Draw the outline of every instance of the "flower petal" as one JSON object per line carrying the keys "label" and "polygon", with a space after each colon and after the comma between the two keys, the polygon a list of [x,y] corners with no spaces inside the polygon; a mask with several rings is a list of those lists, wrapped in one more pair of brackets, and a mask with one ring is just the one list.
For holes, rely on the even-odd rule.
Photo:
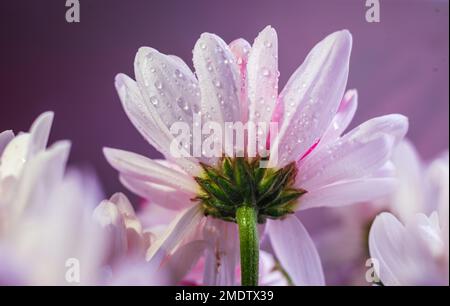
{"label": "flower petal", "polygon": [[266,123],[270,122],[272,114],[278,94],[278,46],[277,33],[271,26],[267,26],[263,31],[261,31],[255,40],[250,52],[247,65],[248,77],[248,95],[250,103],[249,112],[249,119],[255,122],[262,122]]}
{"label": "flower petal", "polygon": [[198,83],[193,73],[188,68],[186,64],[180,64],[181,59],[165,55],[152,48],[143,47],[136,53],[135,64],[135,71],[136,79],[146,106],[157,124],[168,129],[175,122],[180,121],[185,122],[191,126],[194,111],[199,105],[200,98],[198,88]]}
{"label": "flower petal", "polygon": [[201,219],[204,218],[202,209],[200,205],[196,205],[179,213],[177,217],[170,223],[164,234],[153,243],[147,252],[146,259],[151,260],[153,259],[162,262],[166,255],[170,255],[183,239],[199,226]]}
{"label": "flower petal", "polygon": [[316,207],[334,207],[375,200],[382,197],[390,194],[395,190],[396,184],[396,180],[392,178],[365,178],[340,182],[333,184],[324,186],[320,188],[309,191],[299,199],[298,209],[303,210]]}
{"label": "flower petal", "polygon": [[187,193],[175,188],[142,180],[140,179],[136,179],[131,176],[121,174],[119,178],[121,182],[126,188],[140,196],[144,198],[149,200],[151,203],[159,205],[169,209],[177,210],[186,208],[188,206],[192,204],[191,199],[196,195],[193,193]]}
{"label": "flower petal", "polygon": [[189,193],[196,193],[197,189],[196,182],[189,176],[173,169],[164,166],[159,163],[140,155],[134,153],[116,149],[108,148],[104,148],[104,154],[106,158],[111,165],[113,167],[121,173],[135,178],[152,182],[168,186],[182,190]]}
{"label": "flower petal", "polygon": [[249,105],[247,91],[248,91],[247,80],[247,66],[249,53],[251,49],[251,45],[245,40],[240,38],[231,42],[229,45],[231,52],[234,54],[236,63],[239,68],[241,82],[240,101],[241,106],[240,108],[242,113],[241,120],[244,124],[248,121],[248,117]]}
{"label": "flower petal", "polygon": [[157,273],[164,275],[169,275],[169,284],[178,284],[187,273],[192,269],[203,254],[206,248],[206,242],[197,240],[188,243],[177,249],[168,262],[161,267]]}
{"label": "flower petal", "polygon": [[406,134],[408,130],[409,123],[408,122],[408,118],[402,115],[398,114],[392,114],[373,118],[363,123],[349,132],[343,137],[357,138],[364,137],[368,140],[373,139],[379,136],[379,134],[386,134],[394,137],[396,146],[403,138]]}
{"label": "flower petal", "polygon": [[324,147],[309,158],[299,163],[296,185],[309,191],[314,190],[322,186],[343,180],[349,180],[371,175],[375,171],[384,165],[390,157],[393,145],[393,137],[381,134],[376,138],[366,141],[365,137],[345,137],[341,140]]}
{"label": "flower petal", "polygon": [[204,285],[215,285],[230,286],[235,285],[235,269],[237,264],[239,253],[239,241],[236,224],[212,218],[208,218],[203,231],[204,240],[208,243],[209,247],[206,251],[204,274]]}
{"label": "flower petal", "polygon": [[47,144],[54,116],[54,112],[45,112],[38,117],[33,123],[30,129],[30,146],[29,157],[45,149]]}
{"label": "flower petal", "polygon": [[166,156],[168,152],[167,149],[169,146],[169,137],[161,131],[158,128],[149,111],[144,105],[144,101],[136,82],[126,75],[124,74],[118,74],[115,79],[115,86],[125,111],[128,117],[132,123],[145,139],[156,149]]}
{"label": "flower petal", "polygon": [[267,230],[275,253],[281,264],[289,274],[295,285],[325,285],[324,276],[320,259],[316,248],[311,238],[304,227],[295,216],[291,215],[282,220],[268,220],[267,225]]}
{"label": "flower petal", "polygon": [[347,30],[332,33],[314,47],[302,64],[291,77],[280,95],[280,105],[283,109],[278,135],[273,145],[279,149],[278,155],[271,154],[272,160],[277,160],[279,167],[284,165],[303,156],[313,144],[319,140],[330,124],[337,111],[345,89],[347,80],[352,39],[351,35]]}
{"label": "flower petal", "polygon": [[7,130],[0,133],[0,158],[2,154],[4,149],[7,145],[14,137],[14,133],[10,130]]}
{"label": "flower petal", "polygon": [[339,108],[330,125],[325,133],[321,139],[319,145],[323,145],[335,140],[341,135],[348,126],[353,118],[357,108],[358,100],[357,90],[348,90],[345,94],[340,104]]}
{"label": "flower petal", "polygon": [[221,124],[225,122],[234,122],[240,120],[241,116],[240,103],[239,99],[241,86],[239,68],[234,60],[234,56],[230,49],[222,39],[216,35],[208,33],[203,33],[196,43],[193,52],[193,62],[199,82],[201,97],[202,112],[208,120],[212,120]]}
{"label": "flower petal", "polygon": [[[21,175],[13,207],[13,211],[11,219],[18,217],[26,207],[31,207],[35,205],[47,205],[46,199],[50,190],[53,190],[55,184],[59,183],[63,177],[70,149],[70,142],[66,141],[58,141],[46,150],[41,152],[28,162]],[[33,209],[41,210],[43,207],[33,207]]]}

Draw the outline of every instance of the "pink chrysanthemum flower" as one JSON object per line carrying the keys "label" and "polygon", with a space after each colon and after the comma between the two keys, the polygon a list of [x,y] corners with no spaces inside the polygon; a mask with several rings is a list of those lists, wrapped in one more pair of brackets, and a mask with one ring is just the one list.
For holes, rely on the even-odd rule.
{"label": "pink chrysanthemum flower", "polygon": [[[319,285],[325,283],[318,253],[306,230],[294,214],[305,209],[322,206],[337,206],[372,200],[391,191],[394,180],[384,168],[394,147],[407,131],[407,119],[400,115],[390,115],[372,119],[343,135],[356,110],[357,96],[354,90],[345,93],[352,42],[351,34],[345,30],[333,33],[317,44],[291,77],[282,91],[278,92],[278,44],[276,31],[269,26],[258,35],[252,46],[243,39],[234,40],[229,46],[215,34],[203,33],[193,49],[193,61],[196,74],[178,57],[163,54],[152,48],[141,48],[135,57],[135,81],[120,73],[116,79],[116,86],[124,108],[131,121],[149,143],[162,153],[166,160],[152,160],[137,154],[115,149],[105,148],[104,152],[109,163],[119,171],[122,183],[132,191],[157,203],[175,209],[182,209],[179,215],[148,251],[149,258],[162,252],[169,256],[180,246],[194,239],[204,239],[211,245],[206,254],[204,275],[206,284],[233,284],[235,267],[240,252],[241,258],[242,284],[256,285],[258,276],[258,232],[269,235],[275,255],[296,285]],[[266,141],[257,140],[262,147],[279,148],[275,153],[271,149],[269,157],[249,157],[248,154],[216,157],[176,157],[171,150],[175,137],[171,132],[171,125],[179,121],[195,125],[195,114],[222,126],[228,122],[278,123],[278,133]],[[184,148],[190,152],[196,149],[195,144],[190,143]],[[261,168],[259,162],[268,160],[269,168]]]}

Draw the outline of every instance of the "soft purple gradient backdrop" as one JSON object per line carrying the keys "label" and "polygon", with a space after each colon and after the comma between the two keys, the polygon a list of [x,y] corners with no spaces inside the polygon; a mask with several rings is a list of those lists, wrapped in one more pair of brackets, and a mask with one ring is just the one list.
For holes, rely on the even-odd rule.
{"label": "soft purple gradient backdrop", "polygon": [[98,173],[107,193],[122,190],[115,171],[106,163],[101,150],[103,146],[122,148],[152,156],[159,155],[139,136],[122,110],[113,85],[114,76],[121,71],[133,76],[133,62],[135,53],[140,46],[152,46],[163,52],[180,55],[191,66],[191,51],[196,40],[202,32],[213,32],[230,41],[240,36],[252,42],[259,31],[269,24],[276,28],[279,38],[280,82],[281,88],[314,44],[333,31],[346,28],[353,32],[354,42],[348,87],[359,89],[360,106],[352,126],[372,117],[393,112],[405,114],[410,118],[409,136],[425,158],[430,158],[448,147],[449,121],[449,58],[449,6],[447,1],[381,1],[381,22],[369,24],[365,20],[365,0],[312,1],[137,1],[81,0],[81,24],[68,24],[65,20],[65,0],[32,1],[18,0],[0,4],[1,18],[0,129],[26,130],[37,115],[46,110],[54,110],[56,114],[51,140],[70,139],[73,143],[70,163],[92,165]]}

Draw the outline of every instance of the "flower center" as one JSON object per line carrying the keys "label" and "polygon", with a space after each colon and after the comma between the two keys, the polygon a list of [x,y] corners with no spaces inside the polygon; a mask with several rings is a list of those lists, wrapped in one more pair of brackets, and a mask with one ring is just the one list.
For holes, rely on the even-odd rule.
{"label": "flower center", "polygon": [[223,157],[216,168],[202,163],[203,174],[195,178],[201,189],[198,195],[192,200],[200,201],[203,207],[205,215],[209,215],[213,217],[232,222],[236,222],[236,212],[239,207],[246,206],[254,208],[257,213],[258,223],[264,223],[267,218],[276,219],[283,217],[294,212],[294,206],[300,196],[306,193],[306,190],[294,187],[294,183],[297,172],[295,163],[293,162],[282,168],[278,169],[260,167],[260,158],[249,159],[242,157],[231,158],[227,157]]}

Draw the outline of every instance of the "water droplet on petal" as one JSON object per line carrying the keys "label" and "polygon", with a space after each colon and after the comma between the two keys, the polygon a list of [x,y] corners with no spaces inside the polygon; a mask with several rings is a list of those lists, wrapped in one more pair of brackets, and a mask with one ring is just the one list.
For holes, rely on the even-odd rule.
{"label": "water droplet on petal", "polygon": [[157,89],[162,89],[163,85],[161,81],[156,81],[154,84]]}
{"label": "water droplet on petal", "polygon": [[152,96],[151,98],[150,96],[150,102],[155,106],[157,106],[159,103],[159,101],[156,96]]}
{"label": "water droplet on petal", "polygon": [[266,41],[265,40],[264,45],[266,48],[271,48],[272,46],[272,42],[268,41]]}
{"label": "water droplet on petal", "polygon": [[266,68],[263,68],[262,73],[263,76],[265,77],[269,77],[270,75],[270,70]]}

